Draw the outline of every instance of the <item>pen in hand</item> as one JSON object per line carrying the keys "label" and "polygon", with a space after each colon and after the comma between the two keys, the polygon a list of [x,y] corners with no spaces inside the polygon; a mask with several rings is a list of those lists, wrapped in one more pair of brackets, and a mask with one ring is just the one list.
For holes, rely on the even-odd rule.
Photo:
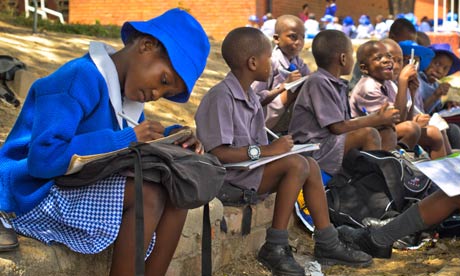
{"label": "pen in hand", "polygon": [[362,112],[366,115],[370,115],[369,114],[365,107],[363,107],[361,108]]}
{"label": "pen in hand", "polygon": [[134,120],[133,119],[129,117],[125,114],[121,112],[118,112],[118,115],[125,119],[128,122],[135,126],[139,125],[139,123]]}
{"label": "pen in hand", "polygon": [[279,136],[277,135],[272,131],[268,128],[266,127],[264,127],[264,128],[268,134],[270,134],[273,138],[278,139],[279,139]]}

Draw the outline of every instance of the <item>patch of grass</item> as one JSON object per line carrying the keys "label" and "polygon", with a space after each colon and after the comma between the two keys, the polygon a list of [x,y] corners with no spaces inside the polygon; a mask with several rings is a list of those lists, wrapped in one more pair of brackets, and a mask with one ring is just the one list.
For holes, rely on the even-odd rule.
{"label": "patch of grass", "polygon": [[[88,24],[62,24],[56,20],[42,20],[40,16],[38,16],[37,23],[37,31],[41,32],[44,31],[51,31],[64,33],[77,34],[99,37],[116,38],[120,38],[120,26],[112,25],[101,25],[99,21],[96,21],[95,24],[90,25]],[[0,12],[0,20],[16,26],[20,26],[27,27],[33,29],[33,14],[28,18],[26,18],[22,15],[13,15],[7,12]]]}

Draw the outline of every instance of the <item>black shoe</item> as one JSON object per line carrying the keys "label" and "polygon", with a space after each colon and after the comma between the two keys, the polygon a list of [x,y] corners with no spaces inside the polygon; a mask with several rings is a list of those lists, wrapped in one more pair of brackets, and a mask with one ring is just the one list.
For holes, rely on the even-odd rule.
{"label": "black shoe", "polygon": [[355,267],[369,267],[372,263],[372,257],[364,252],[352,248],[339,241],[334,247],[330,247],[326,248],[315,245],[314,251],[314,255],[318,262],[323,265],[343,265]]}
{"label": "black shoe", "polygon": [[19,245],[18,239],[16,234],[9,221],[9,217],[8,216],[5,212],[1,211],[0,212],[0,252],[6,251],[10,251],[18,247]]}
{"label": "black shoe", "polygon": [[279,245],[266,242],[260,249],[257,257],[258,261],[268,268],[274,275],[301,276],[305,275],[304,268],[297,263],[293,256],[290,245]]}
{"label": "black shoe", "polygon": [[377,244],[373,239],[371,235],[370,228],[361,228],[357,229],[344,225],[337,228],[339,235],[340,240],[341,240],[353,248],[361,250],[369,254],[373,257],[378,258],[391,258],[392,250],[392,246],[385,246]]}

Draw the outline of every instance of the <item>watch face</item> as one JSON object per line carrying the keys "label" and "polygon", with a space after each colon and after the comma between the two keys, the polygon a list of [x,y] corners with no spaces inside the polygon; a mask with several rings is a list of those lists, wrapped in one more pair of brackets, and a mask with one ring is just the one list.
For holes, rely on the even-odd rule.
{"label": "watch face", "polygon": [[259,159],[260,155],[260,148],[258,147],[259,146],[253,145],[248,148],[248,156],[249,156],[251,160],[255,160]]}

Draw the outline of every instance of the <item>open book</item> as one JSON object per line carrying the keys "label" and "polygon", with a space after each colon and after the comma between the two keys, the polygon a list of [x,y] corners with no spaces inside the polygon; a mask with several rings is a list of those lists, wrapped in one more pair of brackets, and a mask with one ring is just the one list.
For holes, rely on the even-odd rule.
{"label": "open book", "polygon": [[[115,154],[125,149],[123,148],[118,150],[105,153],[90,155],[83,155],[83,156],[75,154],[72,157],[68,168],[65,174],[66,175],[75,173],[81,170],[84,165],[92,161],[98,160],[105,157],[110,155]],[[171,144],[184,138],[189,136],[193,133],[191,129],[184,129],[168,136],[158,139],[152,140],[145,143],[164,143]]]}
{"label": "open book", "polygon": [[232,169],[249,170],[253,169],[268,163],[284,157],[293,154],[310,151],[317,150],[319,149],[319,144],[297,144],[299,145],[294,145],[291,151],[278,155],[266,157],[263,157],[257,160],[252,161],[252,160],[234,163],[230,163],[224,164],[224,167],[228,169]]}
{"label": "open book", "polygon": [[460,153],[455,153],[446,157],[439,159],[414,163],[414,165],[434,182],[445,193],[450,197],[455,196],[460,194]]}
{"label": "open book", "polygon": [[303,84],[303,83],[308,77],[309,76],[304,76],[296,80],[289,83],[287,83],[284,85],[285,89],[291,91],[291,92],[295,92],[295,91],[299,86]]}

